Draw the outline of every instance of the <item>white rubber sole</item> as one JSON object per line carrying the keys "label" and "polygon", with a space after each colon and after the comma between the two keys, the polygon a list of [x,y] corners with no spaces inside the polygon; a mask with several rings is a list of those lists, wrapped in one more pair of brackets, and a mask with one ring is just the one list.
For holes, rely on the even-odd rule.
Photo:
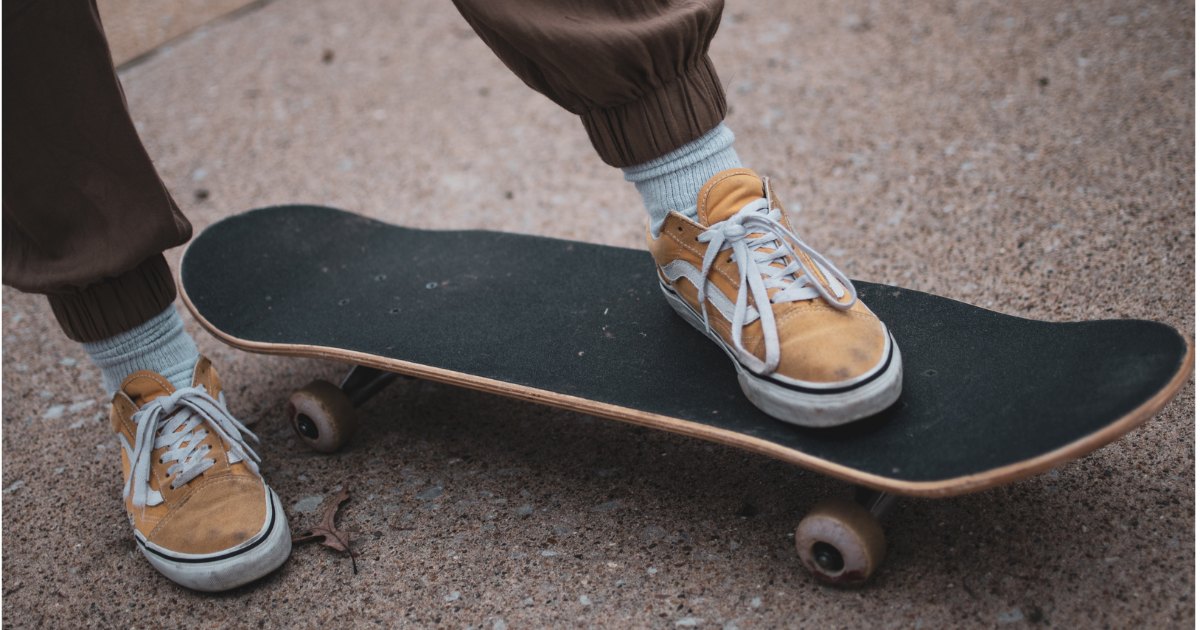
{"label": "white rubber sole", "polygon": [[174,553],[146,541],[140,535],[136,535],[140,550],[150,563],[161,573],[178,584],[197,591],[214,592],[229,590],[256,580],[274,571],[288,558],[292,546],[290,529],[282,506],[276,494],[268,488],[268,513],[263,529],[255,536],[233,549],[211,554],[184,554]]}
{"label": "white rubber sole", "polygon": [[881,322],[888,344],[878,364],[870,371],[853,379],[836,383],[811,383],[775,376],[763,376],[755,374],[738,361],[735,353],[717,333],[706,331],[702,316],[671,289],[659,284],[667,301],[682,318],[721,347],[734,363],[742,391],[754,405],[772,417],[795,425],[812,428],[824,428],[842,425],[879,413],[895,402],[901,393],[903,370],[900,351],[891,334]]}

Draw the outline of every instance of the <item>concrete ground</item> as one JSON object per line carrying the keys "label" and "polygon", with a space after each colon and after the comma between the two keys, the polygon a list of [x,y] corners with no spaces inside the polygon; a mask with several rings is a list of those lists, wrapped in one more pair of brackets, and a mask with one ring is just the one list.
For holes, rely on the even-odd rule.
{"label": "concrete ground", "polygon": [[[3,623],[5,627],[425,627],[1024,628],[1190,628],[1195,624],[1194,380],[1162,413],[1118,442],[1050,473],[991,491],[945,500],[907,500],[886,520],[888,561],[866,588],[846,591],[823,587],[805,572],[791,547],[793,528],[815,501],[849,492],[844,484],[773,460],[704,442],[431,383],[396,384],[361,409],[361,432],[339,456],[314,455],[292,437],[283,417],[287,395],[314,377],[339,378],[340,364],[242,354],[208,337],[185,313],[189,328],[227,380],[233,412],[258,424],[267,480],[285,500],[294,531],[320,520],[312,506],[348,484],[354,493],[338,519],[361,552],[356,576],[346,558],[318,545],[298,546],[282,569],[256,584],[217,596],[190,593],[161,577],[137,554],[121,505],[117,441],[107,427],[100,378],[80,348],[61,336],[43,299],[3,289]],[[728,88],[731,127],[744,163],[772,176],[805,237],[856,277],[945,295],[1012,314],[1056,321],[1129,317],[1164,321],[1194,336],[1194,4],[1186,2],[730,0],[711,53]],[[130,108],[164,180],[197,228],[252,207],[289,202],[324,203],[413,227],[509,230],[641,248],[642,212],[634,188],[594,156],[579,122],[509,75],[445,0],[279,0],[191,32],[121,72]]]}

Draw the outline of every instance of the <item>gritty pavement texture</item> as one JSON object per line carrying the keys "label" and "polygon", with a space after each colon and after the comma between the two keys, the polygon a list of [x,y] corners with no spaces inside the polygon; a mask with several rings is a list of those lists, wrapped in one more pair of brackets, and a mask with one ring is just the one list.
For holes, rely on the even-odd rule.
{"label": "gritty pavement texture", "polygon": [[[355,576],[346,557],[319,545],[298,546],[283,568],[258,583],[216,596],[194,594],[161,578],[137,552],[120,502],[119,443],[107,427],[99,373],[59,332],[43,298],[3,292],[3,622],[6,627],[377,627],[1042,628],[1189,628],[1194,626],[1194,380],[1157,416],[1118,442],[1052,472],[987,492],[943,500],[906,500],[883,522],[889,538],[886,564],[865,588],[846,591],[821,586],[803,569],[793,549],[793,528],[818,500],[851,492],[844,483],[733,448],[428,382],[397,383],[362,407],[359,435],[338,456],[313,455],[291,435],[283,415],[287,396],[312,378],[340,379],[343,365],[245,354],[222,346],[185,314],[189,329],[226,379],[232,409],[262,436],[266,478],[284,499],[294,532],[320,521],[320,505],[347,485],[353,494],[338,518],[360,552]],[[929,291],[1015,315],[1057,321],[1130,317],[1163,321],[1194,336],[1194,6],[1189,2],[908,2],[731,0],[711,52],[728,90],[736,146],[745,164],[773,177],[804,238],[827,253],[853,277]],[[327,204],[411,227],[507,230],[641,248],[643,219],[636,190],[594,156],[579,122],[513,78],[444,0],[281,0],[198,30],[121,73],[132,114],[166,183],[197,228],[251,207],[292,202]]]}
{"label": "gritty pavement texture", "polygon": [[159,46],[200,26],[252,4],[269,2],[270,0],[165,0],[97,0],[97,5],[109,43],[114,64],[119,66],[137,58],[141,55],[154,52]]}

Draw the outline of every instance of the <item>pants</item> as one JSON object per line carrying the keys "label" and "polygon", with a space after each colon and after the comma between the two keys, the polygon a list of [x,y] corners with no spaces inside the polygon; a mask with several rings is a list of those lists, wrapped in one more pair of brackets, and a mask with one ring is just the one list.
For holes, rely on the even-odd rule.
{"label": "pants", "polygon": [[[110,55],[95,0],[3,0],[3,283],[25,292],[45,294],[63,331],[75,341],[97,341],[134,328],[164,310],[177,297],[174,282],[162,252],[190,240],[192,229],[157,174],[134,129]],[[707,52],[720,21],[724,0],[453,0],[462,15],[499,58],[528,85],[580,117],[597,154],[609,165],[627,167],[660,157],[714,129],[727,114],[724,93]]]}

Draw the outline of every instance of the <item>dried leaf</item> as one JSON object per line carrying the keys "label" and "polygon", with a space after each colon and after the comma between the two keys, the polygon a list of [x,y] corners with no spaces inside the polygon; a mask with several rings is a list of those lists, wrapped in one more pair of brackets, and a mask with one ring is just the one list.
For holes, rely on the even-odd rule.
{"label": "dried leaf", "polygon": [[344,484],[343,490],[326,509],[320,524],[293,536],[292,540],[293,544],[322,538],[322,545],[347,553],[351,557],[353,574],[358,574],[355,559],[357,555],[350,548],[350,537],[347,532],[337,529],[334,522],[339,506],[350,497],[348,489]]}

